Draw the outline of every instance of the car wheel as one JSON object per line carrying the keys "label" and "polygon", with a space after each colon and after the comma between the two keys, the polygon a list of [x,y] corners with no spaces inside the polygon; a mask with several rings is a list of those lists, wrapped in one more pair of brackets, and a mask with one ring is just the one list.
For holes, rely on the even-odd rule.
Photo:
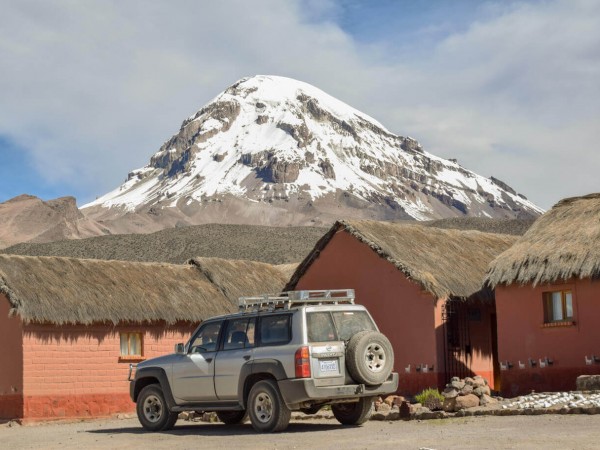
{"label": "car wheel", "polygon": [[271,380],[263,380],[254,384],[250,391],[248,399],[248,409],[251,422],[254,429],[259,432],[276,432],[284,430],[288,425],[292,413],[283,400],[275,381]]}
{"label": "car wheel", "polygon": [[358,402],[333,404],[332,409],[335,418],[343,425],[361,425],[369,419],[372,413],[373,405],[373,398],[369,397],[362,397]]}
{"label": "car wheel", "polygon": [[216,414],[220,421],[228,425],[233,425],[243,423],[247,417],[247,411],[217,411]]}
{"label": "car wheel", "polygon": [[152,384],[143,388],[138,397],[136,407],[137,416],[142,426],[149,431],[165,431],[173,428],[178,418],[178,414],[170,412],[166,403],[163,392],[160,386],[156,384]]}
{"label": "car wheel", "polygon": [[355,381],[371,386],[382,384],[389,376],[393,370],[394,362],[394,356],[393,349],[389,340],[381,333],[373,331],[362,331],[353,336],[349,341],[346,352],[346,365],[351,376]]}

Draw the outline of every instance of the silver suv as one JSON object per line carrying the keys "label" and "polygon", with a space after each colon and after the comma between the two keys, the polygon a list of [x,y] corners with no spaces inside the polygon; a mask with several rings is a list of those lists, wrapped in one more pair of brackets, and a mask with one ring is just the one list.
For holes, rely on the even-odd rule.
{"label": "silver suv", "polygon": [[356,425],[364,423],[370,416],[374,397],[396,392],[398,385],[398,374],[393,372],[393,351],[389,340],[379,332],[372,318],[364,306],[354,304],[354,290],[296,291],[279,294],[241,298],[239,313],[207,319],[195,331],[187,344],[176,344],[174,354],[148,360],[136,365],[134,378],[129,377],[131,398],[137,405],[137,415],[144,429],[155,431],[172,429],[181,411],[214,412],[224,424],[241,424],[249,415],[253,428],[260,432],[277,432],[287,428],[292,410],[314,415],[323,405],[330,405],[334,415],[341,424]]}

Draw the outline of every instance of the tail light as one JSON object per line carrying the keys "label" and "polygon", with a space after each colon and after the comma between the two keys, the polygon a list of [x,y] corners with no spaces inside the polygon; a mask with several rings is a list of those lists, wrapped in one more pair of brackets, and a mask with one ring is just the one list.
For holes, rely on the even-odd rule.
{"label": "tail light", "polygon": [[296,378],[311,378],[310,360],[309,347],[305,346],[298,349],[295,353],[295,374]]}

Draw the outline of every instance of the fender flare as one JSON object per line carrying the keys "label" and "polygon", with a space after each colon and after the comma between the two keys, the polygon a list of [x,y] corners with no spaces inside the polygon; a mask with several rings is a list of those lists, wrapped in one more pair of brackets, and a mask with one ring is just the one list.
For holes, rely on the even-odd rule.
{"label": "fender flare", "polygon": [[246,409],[246,384],[249,377],[262,374],[268,375],[278,381],[283,380],[288,378],[284,368],[280,361],[273,359],[261,359],[259,360],[254,360],[247,363],[241,368],[238,386],[238,398],[242,406]]}
{"label": "fender flare", "polygon": [[142,388],[138,389],[138,383],[142,380],[150,378],[157,379],[162,390],[169,409],[171,409],[177,405],[172,394],[169,382],[165,371],[163,368],[155,367],[150,367],[146,368],[140,368],[136,373],[135,378],[131,384],[135,384],[131,389],[131,398],[135,403]]}

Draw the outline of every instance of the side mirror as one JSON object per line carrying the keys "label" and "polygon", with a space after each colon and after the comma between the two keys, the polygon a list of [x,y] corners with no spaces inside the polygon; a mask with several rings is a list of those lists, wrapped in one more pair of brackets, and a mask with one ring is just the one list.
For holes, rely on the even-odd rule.
{"label": "side mirror", "polygon": [[176,354],[185,354],[185,347],[183,343],[178,343],[174,345],[174,350]]}

